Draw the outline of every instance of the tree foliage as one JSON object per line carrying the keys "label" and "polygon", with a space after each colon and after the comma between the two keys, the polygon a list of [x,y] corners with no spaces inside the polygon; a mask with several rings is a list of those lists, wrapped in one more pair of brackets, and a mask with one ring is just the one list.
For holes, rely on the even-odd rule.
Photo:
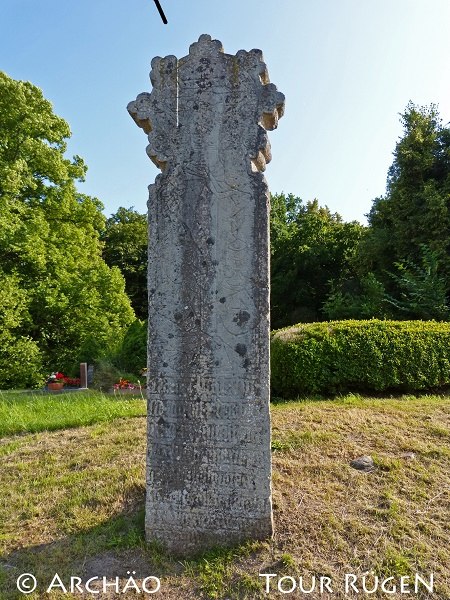
{"label": "tree foliage", "polygon": [[388,296],[387,300],[402,314],[407,318],[429,320],[433,319],[440,320],[448,320],[450,315],[447,295],[449,284],[440,270],[437,252],[431,250],[423,244],[421,265],[419,266],[414,263],[396,263],[398,273],[392,275],[396,282],[399,291],[398,298]]}
{"label": "tree foliage", "polygon": [[351,262],[350,271],[354,273],[349,277],[343,276],[331,292],[324,306],[324,313],[329,318],[382,318],[449,319],[450,265],[450,128],[442,125],[436,106],[418,107],[410,102],[401,116],[404,132],[395,149],[393,163],[388,172],[386,195],[375,199],[368,217],[369,225]]}
{"label": "tree foliage", "polygon": [[124,281],[118,269],[110,269],[101,258],[100,234],[104,226],[103,206],[97,199],[78,193],[75,182],[83,180],[86,170],[83,160],[76,155],[71,161],[64,156],[70,131],[67,123],[53,113],[52,107],[39,89],[30,83],[14,80],[0,72],[0,253],[2,273],[16,288],[22,303],[21,319],[9,330],[16,340],[25,339],[31,340],[41,355],[44,369],[72,370],[79,360],[90,360],[118,342],[126,325],[135,318],[124,290]]}
{"label": "tree foliage", "polygon": [[271,222],[271,310],[272,327],[277,328],[301,321],[305,322],[323,319],[322,307],[334,282],[346,273],[351,258],[355,253],[364,228],[357,222],[345,223],[339,214],[332,214],[327,207],[320,207],[317,200],[304,204],[301,199],[290,195],[272,195]]}
{"label": "tree foliage", "polygon": [[141,373],[142,369],[147,367],[147,320],[143,321],[136,319],[130,326],[127,331],[123,340],[122,345],[118,354],[114,361],[117,366],[124,371],[138,375]]}
{"label": "tree foliage", "polygon": [[360,277],[355,274],[353,277],[346,279],[340,278],[337,284],[333,283],[330,293],[323,305],[323,313],[326,319],[334,320],[353,319],[389,318],[392,312],[387,301],[385,289],[382,283],[378,281],[374,273],[370,272]]}
{"label": "tree foliage", "polygon": [[146,320],[148,313],[147,279],[148,227],[146,215],[135,211],[133,207],[129,208],[120,207],[107,221],[101,237],[104,244],[103,256],[107,264],[111,267],[115,266],[119,268],[125,278],[126,290],[137,317]]}
{"label": "tree foliage", "polygon": [[36,343],[22,332],[26,327],[29,316],[28,310],[29,300],[27,292],[20,288],[18,279],[13,275],[5,275],[0,267],[0,388],[19,387],[23,388],[38,385],[42,380],[42,356]]}
{"label": "tree foliage", "polygon": [[432,252],[439,264],[439,271],[448,278],[450,271],[450,127],[443,125],[436,106],[419,107],[410,102],[401,117],[404,130],[403,137],[398,141],[394,153],[394,161],[388,172],[386,196],[375,199],[368,217],[370,226],[364,250],[364,259],[371,270],[378,271],[385,281],[388,287],[393,288],[386,272],[394,273],[396,263],[405,262],[421,266],[424,245]]}

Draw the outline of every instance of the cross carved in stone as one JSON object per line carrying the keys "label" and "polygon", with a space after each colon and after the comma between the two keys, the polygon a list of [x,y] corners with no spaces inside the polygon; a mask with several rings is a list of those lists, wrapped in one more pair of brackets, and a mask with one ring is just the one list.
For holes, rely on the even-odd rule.
{"label": "cross carved in stone", "polygon": [[240,51],[234,56],[224,53],[221,43],[204,34],[190,48],[188,56],[178,59],[174,56],[152,59],[152,92],[140,94],[127,108],[136,123],[148,134],[147,155],[163,171],[149,188],[149,253],[148,440],[146,522],[147,538],[161,541],[170,550],[182,554],[219,544],[234,544],[248,538],[264,539],[272,534],[269,387],[269,194],[263,172],[272,155],[266,131],[276,128],[284,109],[284,97],[271,82],[260,50]]}
{"label": "cross carved in stone", "polygon": [[223,154],[244,155],[242,159],[249,157],[254,168],[264,172],[266,163],[271,160],[270,147],[266,131],[275,129],[284,111],[284,97],[270,81],[261,50],[239,51],[236,56],[225,54],[221,42],[204,33],[190,48],[189,55],[179,60],[174,56],[154,57],[150,77],[154,89],[151,93],[141,93],[127,108],[134,120],[149,136],[148,156],[163,171],[169,161],[194,163],[196,158],[179,151],[191,147],[190,141],[206,136],[210,138],[219,133],[215,141]]}

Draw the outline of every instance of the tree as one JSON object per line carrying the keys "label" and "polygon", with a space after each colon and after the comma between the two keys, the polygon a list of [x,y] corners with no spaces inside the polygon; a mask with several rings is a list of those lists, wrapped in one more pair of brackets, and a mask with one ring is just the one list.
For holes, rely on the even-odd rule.
{"label": "tree", "polygon": [[117,266],[123,274],[126,283],[125,288],[136,315],[141,319],[146,319],[148,315],[147,283],[148,227],[146,215],[138,213],[133,207],[127,208],[120,207],[106,222],[105,228],[100,237],[104,243],[103,254],[104,259],[110,267]]}
{"label": "tree", "polygon": [[272,196],[271,223],[271,311],[272,327],[277,328],[303,321],[314,321],[323,319],[322,307],[334,282],[345,276],[351,258],[355,252],[364,229],[358,222],[345,223],[339,214],[332,214],[327,207],[320,207],[317,200],[304,204],[302,200],[291,195],[280,194]]}
{"label": "tree", "polygon": [[389,318],[392,314],[392,310],[390,310],[383,284],[379,282],[373,273],[370,272],[360,277],[355,273],[352,277],[348,277],[332,283],[331,290],[323,306],[323,313],[326,318],[331,320],[354,319]]}
{"label": "tree", "polygon": [[368,217],[369,227],[363,235],[350,265],[353,275],[340,281],[334,286],[324,305],[324,311],[328,318],[360,318],[383,317],[427,319],[436,318],[448,318],[448,297],[450,286],[450,129],[442,125],[436,106],[418,107],[410,102],[401,116],[404,132],[395,149],[393,163],[388,172],[386,195],[375,199]]}
{"label": "tree", "polygon": [[42,356],[36,343],[27,336],[22,335],[21,331],[29,317],[28,308],[29,300],[25,291],[19,287],[17,277],[5,275],[0,267],[0,389],[15,387],[24,388],[42,383]]}
{"label": "tree", "polygon": [[134,315],[124,289],[124,281],[118,269],[110,269],[102,259],[100,236],[105,220],[99,200],[78,193],[75,182],[83,180],[86,170],[83,160],[76,155],[71,161],[64,156],[70,131],[68,124],[53,113],[52,107],[38,88],[27,82],[15,81],[0,71],[0,258],[4,276],[12,278],[26,302],[26,315],[14,335],[33,340],[42,357],[44,369],[73,370],[80,360],[91,360],[119,342],[127,325],[133,321]]}
{"label": "tree", "polygon": [[115,363],[121,370],[138,375],[141,374],[142,369],[147,367],[147,320],[143,321],[136,319],[130,326],[127,331],[123,340],[121,348],[115,359]]}
{"label": "tree", "polygon": [[432,251],[426,245],[422,245],[422,263],[419,267],[414,263],[395,263],[399,274],[393,274],[400,292],[398,298],[388,298],[389,302],[407,319],[440,320],[448,320],[450,315],[447,295],[449,284],[439,271],[439,263],[436,251]]}
{"label": "tree", "polygon": [[395,264],[401,262],[413,264],[420,268],[422,261],[422,249],[425,245],[434,255],[439,265],[439,272],[448,279],[450,275],[450,127],[442,125],[436,106],[419,107],[410,102],[400,118],[405,132],[395,147],[393,163],[388,172],[386,196],[375,199],[368,217],[370,228],[362,254],[368,269],[377,272],[391,292],[395,293],[395,282],[386,274],[396,272]]}

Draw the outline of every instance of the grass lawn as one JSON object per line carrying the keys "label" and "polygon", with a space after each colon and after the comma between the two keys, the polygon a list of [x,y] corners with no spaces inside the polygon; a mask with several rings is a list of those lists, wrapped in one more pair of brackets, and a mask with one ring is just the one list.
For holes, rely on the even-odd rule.
{"label": "grass lawn", "polygon": [[115,419],[119,417],[132,417],[146,415],[145,402],[137,393],[136,397],[124,397],[104,394],[91,391],[79,391],[68,393],[43,394],[42,392],[29,393],[21,392],[0,392],[0,438],[9,435],[28,432],[32,433],[46,430],[50,431],[54,430],[77,427]]}
{"label": "grass lawn", "polygon": [[[72,574],[86,579],[92,576],[127,577],[127,571],[135,571],[137,581],[151,574],[162,578],[161,592],[152,596],[163,600],[291,598],[333,599],[356,598],[401,598],[405,595],[384,593],[345,595],[341,586],[345,572],[360,575],[369,571],[382,577],[434,573],[434,595],[409,593],[409,598],[448,600],[450,596],[450,534],[449,530],[450,448],[450,405],[448,397],[430,396],[389,399],[362,398],[352,395],[336,400],[279,404],[272,406],[273,489],[275,537],[264,543],[250,543],[231,549],[215,549],[208,554],[180,562],[154,546],[146,546],[143,536],[145,425],[143,400],[96,396],[17,397],[7,395],[0,397],[0,465],[0,599],[24,598],[15,588],[16,576],[27,571],[36,575],[41,587],[28,598],[58,598],[81,597],[57,592],[47,595],[43,592],[57,572],[67,582]],[[266,595],[260,573],[275,573],[281,576],[303,576],[308,588],[311,575],[331,577],[334,594],[280,594],[275,589]],[[370,473],[359,472],[349,466],[350,459],[369,453],[374,459],[376,469]],[[10,411],[17,411],[19,426],[14,430]],[[121,597],[136,597],[133,593]]]}

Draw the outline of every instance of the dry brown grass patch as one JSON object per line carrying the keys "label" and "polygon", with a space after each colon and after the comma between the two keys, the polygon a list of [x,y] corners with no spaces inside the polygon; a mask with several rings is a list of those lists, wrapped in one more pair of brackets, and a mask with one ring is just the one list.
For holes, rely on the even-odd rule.
{"label": "dry brown grass patch", "polygon": [[[273,406],[273,495],[276,532],[273,541],[224,551],[218,550],[203,558],[181,564],[155,547],[146,548],[142,536],[142,514],[144,491],[145,418],[135,418],[53,433],[41,433],[0,440],[2,467],[0,477],[0,544],[4,575],[0,582],[3,598],[14,598],[13,575],[29,569],[45,581],[56,572],[80,574],[111,565],[122,565],[124,572],[134,566],[163,578],[163,600],[206,598],[210,599],[301,598],[301,594],[264,594],[259,573],[271,572],[283,575],[326,575],[341,583],[344,574],[373,571],[381,576],[434,572],[436,584],[433,600],[450,599],[450,540],[448,528],[450,412],[448,398],[363,399],[351,396],[335,401],[293,403]],[[349,466],[350,459],[369,454],[374,458],[376,469],[370,473],[358,472]],[[338,584],[331,599],[345,598]],[[324,600],[328,595],[308,594],[308,598]],[[370,598],[386,598],[385,594],[372,594]],[[388,597],[401,598],[400,593]]]}

